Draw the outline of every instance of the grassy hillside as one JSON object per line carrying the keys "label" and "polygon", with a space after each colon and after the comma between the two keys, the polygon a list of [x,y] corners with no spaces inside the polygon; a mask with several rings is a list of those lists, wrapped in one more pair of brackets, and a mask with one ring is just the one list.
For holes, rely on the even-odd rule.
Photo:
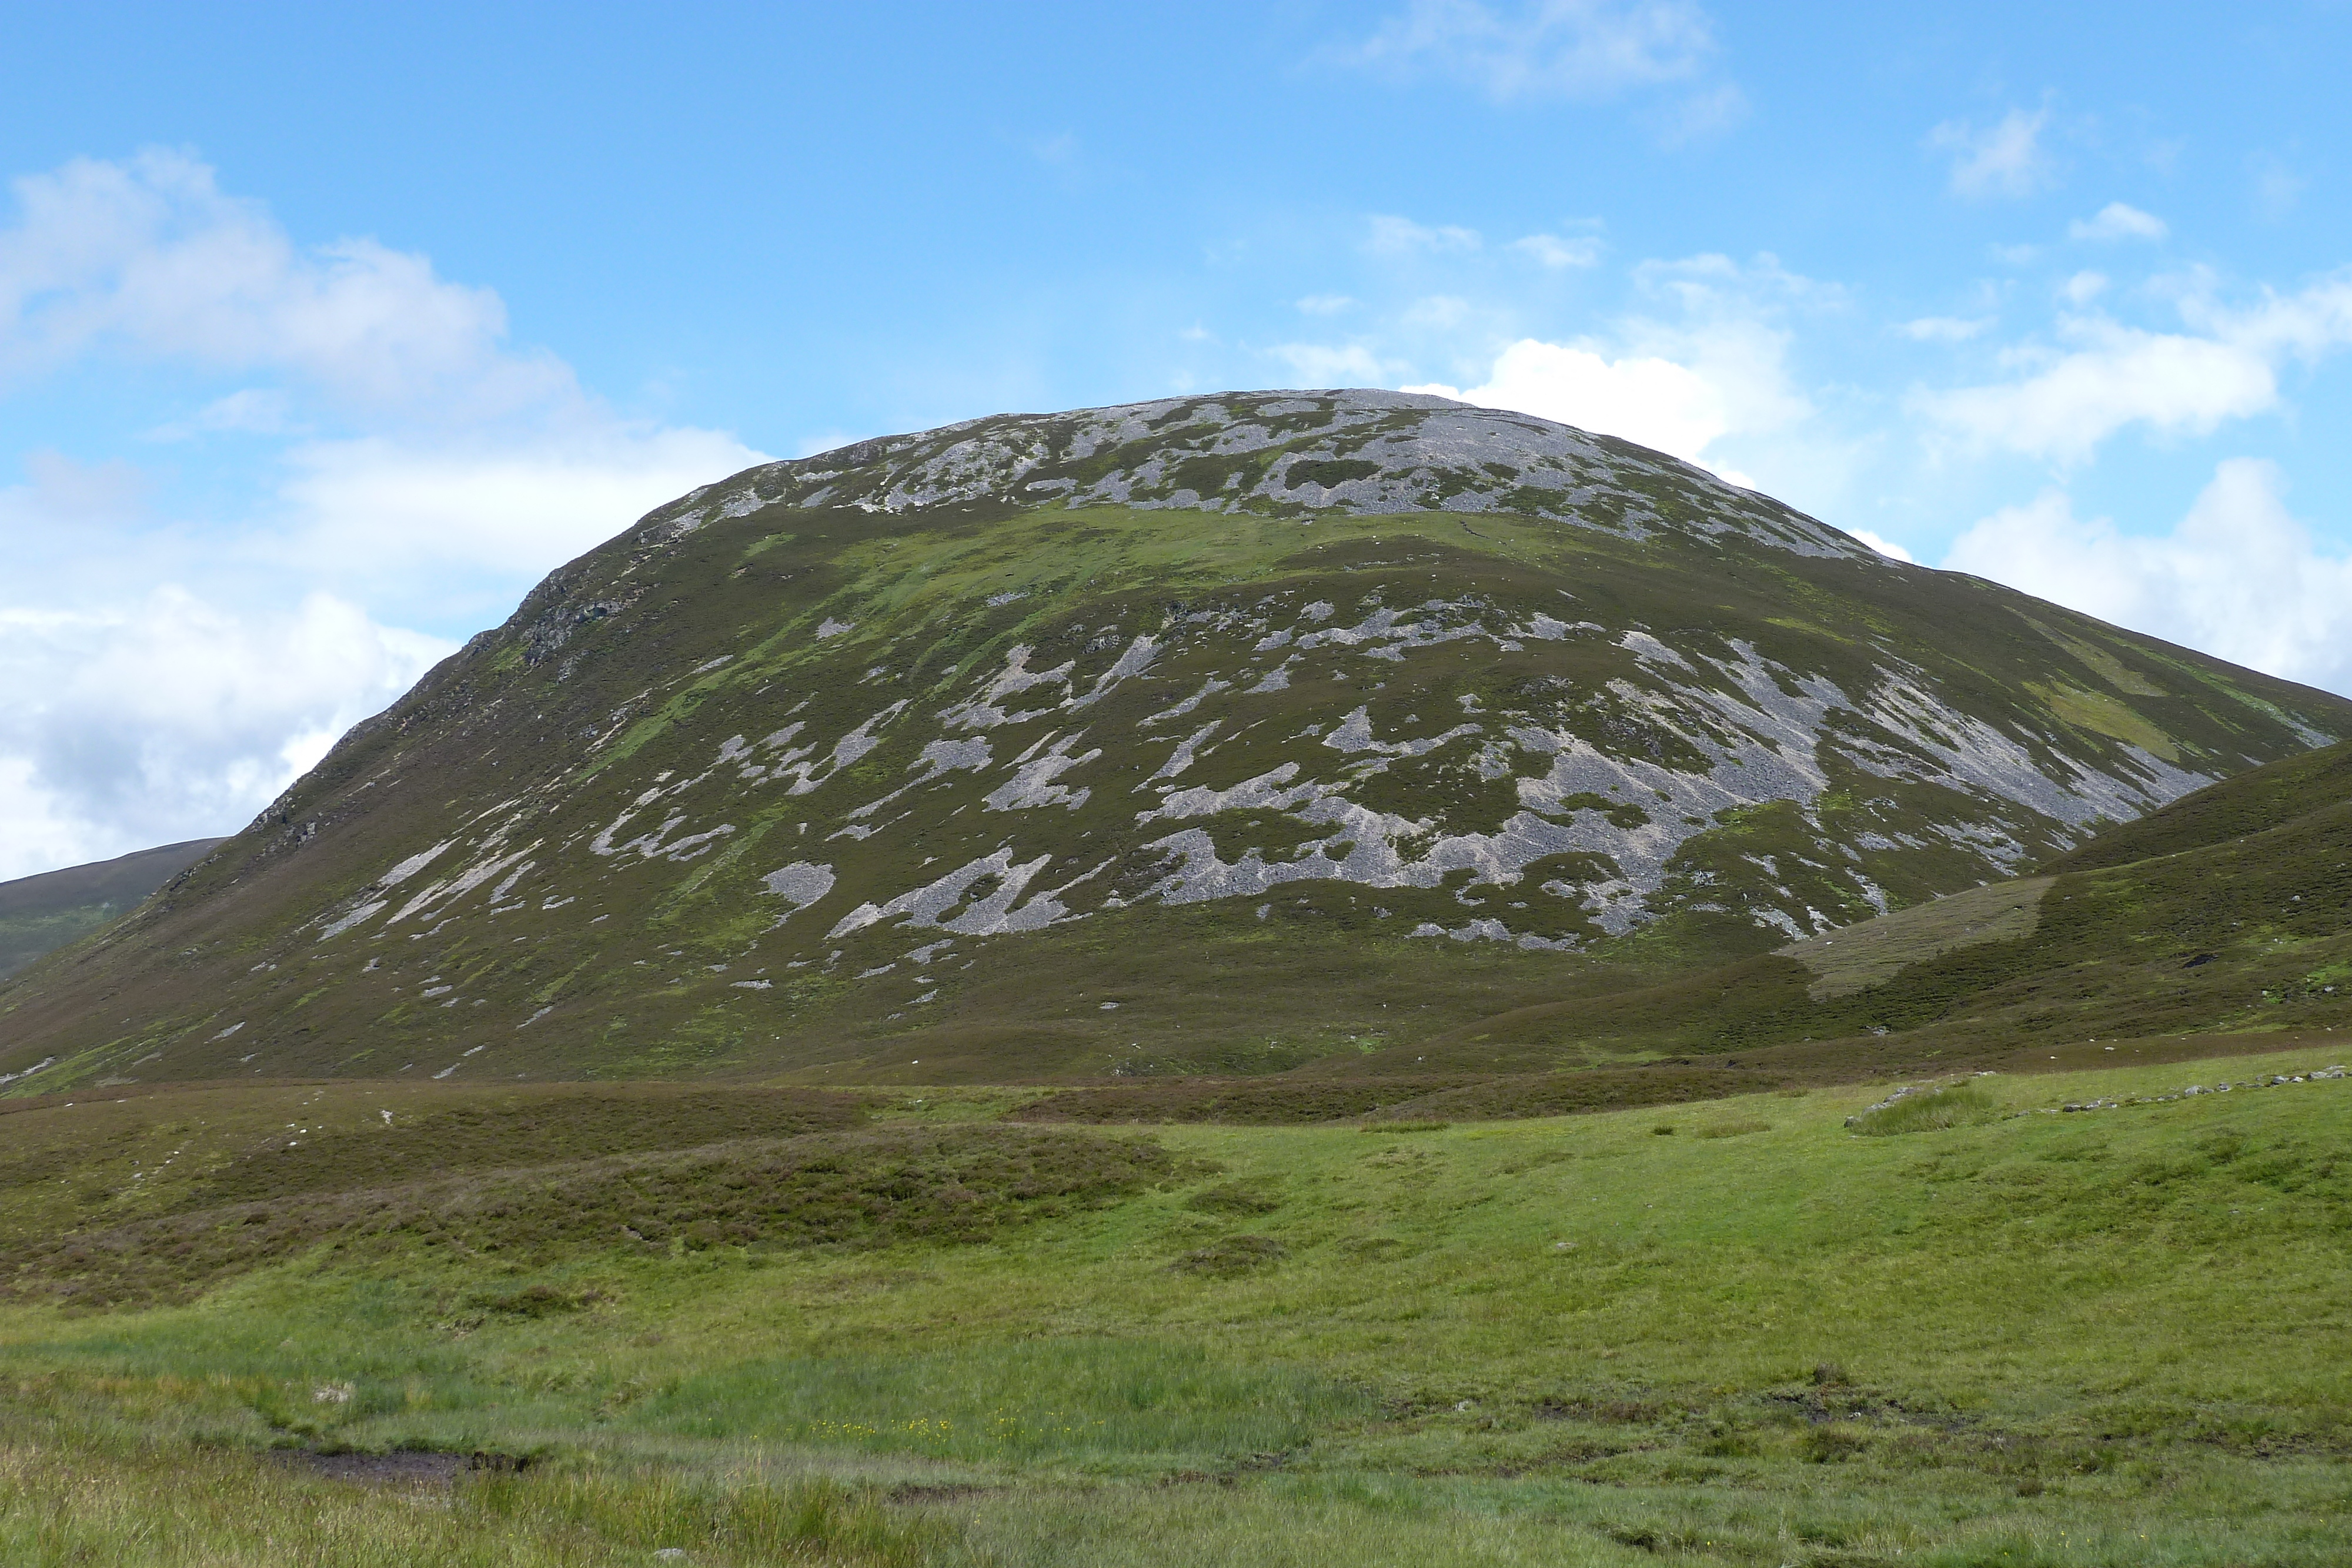
{"label": "grassy hillside", "polygon": [[[0,1538],[12,1560],[620,1563],[675,1546],[707,1563],[1283,1563],[2327,1564],[2347,1557],[2345,1334],[2352,1087],[2325,1050],[2220,1063],[1983,1078],[1869,1111],[1883,1085],[1547,1121],[1092,1131],[1005,1124],[1033,1092],[908,1091],[851,1102],[788,1090],[749,1113],[668,1092],[333,1085],[177,1090],[13,1111],[0,1179]],[[535,1146],[525,1166],[478,1166],[488,1128],[605,1117],[617,1092],[677,1142],[621,1155]],[[222,1260],[206,1239],[300,1221],[303,1245]],[[120,1246],[177,1227],[189,1247]],[[330,1193],[346,1161],[366,1185]]]}
{"label": "grassy hillside", "polygon": [[977,423],[753,470],[676,503],[562,570],[387,714],[359,727],[173,901],[0,987],[0,1073],[47,1066],[11,1089],[237,1076],[1021,1078],[1282,1071],[1358,1052],[1384,1068],[1497,1014],[1656,983],[2014,873],[2197,787],[2352,731],[2352,704],[2093,622],[1979,580],[1889,562],[1831,528],[1665,457],[1522,417],[1382,393],[1251,394]]}
{"label": "grassy hillside", "polygon": [[0,883],[0,978],[19,971],[45,954],[74,943],[122,915],[224,841],[205,838],[152,849],[110,860]]}

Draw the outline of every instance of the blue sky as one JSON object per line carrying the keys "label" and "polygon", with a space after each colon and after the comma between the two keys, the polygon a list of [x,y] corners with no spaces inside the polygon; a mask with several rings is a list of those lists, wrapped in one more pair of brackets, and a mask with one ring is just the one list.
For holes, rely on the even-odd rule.
{"label": "blue sky", "polygon": [[0,877],[240,825],[332,739],[560,563],[670,495],[755,460],[1008,409],[1058,409],[1236,386],[1434,386],[1661,444],[1931,564],[1954,564],[2292,677],[2352,692],[2352,231],[2345,189],[2352,6],[1697,5],[1674,0],[1267,0],[1177,6],[15,7],[0,58]]}

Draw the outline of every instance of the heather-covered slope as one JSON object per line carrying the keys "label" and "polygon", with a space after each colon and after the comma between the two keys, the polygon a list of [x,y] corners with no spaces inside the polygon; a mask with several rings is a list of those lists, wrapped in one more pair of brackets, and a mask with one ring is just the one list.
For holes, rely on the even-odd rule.
{"label": "heather-covered slope", "polygon": [[1414,1054],[1412,1045],[1511,1009],[1619,991],[2009,875],[2212,780],[2352,733],[2352,704],[2126,632],[1978,580],[1887,561],[1832,529],[1664,456],[1526,417],[1381,392],[1225,395],[1055,416],[1010,416],[753,470],[683,499],[559,572],[134,920],[0,989],[0,1072],[43,1069],[19,1089],[116,1078],[321,1072],[496,1077],[793,1071],[811,1077],[941,1079],[1267,1069]]}

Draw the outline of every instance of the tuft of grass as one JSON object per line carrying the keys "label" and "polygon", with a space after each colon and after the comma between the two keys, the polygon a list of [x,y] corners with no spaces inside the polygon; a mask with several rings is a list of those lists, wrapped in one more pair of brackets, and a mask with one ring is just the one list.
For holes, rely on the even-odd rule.
{"label": "tuft of grass", "polygon": [[1186,1207],[1199,1212],[1244,1216],[1255,1216],[1275,1212],[1282,1207],[1282,1198],[1265,1183],[1231,1182],[1205,1189],[1188,1200]]}
{"label": "tuft of grass", "polygon": [[1771,1124],[1757,1118],[1733,1118],[1701,1126],[1695,1130],[1695,1136],[1706,1139],[1717,1139],[1738,1136],[1770,1130]]}
{"label": "tuft of grass", "polygon": [[513,1292],[477,1294],[470,1304],[482,1312],[511,1317],[535,1319],[582,1311],[603,1299],[600,1291],[569,1292],[543,1283],[536,1283]]}
{"label": "tuft of grass", "polygon": [[1266,1236],[1239,1235],[1223,1239],[1208,1246],[1184,1254],[1170,1266],[1175,1271],[1228,1279],[1254,1272],[1286,1258],[1289,1252],[1283,1243]]}
{"label": "tuft of grass", "polygon": [[1973,1085],[1959,1084],[1908,1094],[1849,1119],[1847,1125],[1853,1132],[1866,1135],[1887,1135],[1943,1130],[1973,1125],[1994,1120],[2000,1114],[2000,1108],[1988,1092]]}

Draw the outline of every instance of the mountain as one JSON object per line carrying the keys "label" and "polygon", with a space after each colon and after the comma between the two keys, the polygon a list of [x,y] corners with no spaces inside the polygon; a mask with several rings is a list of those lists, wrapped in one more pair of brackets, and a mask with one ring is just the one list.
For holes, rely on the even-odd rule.
{"label": "mountain", "polygon": [[1772,949],[2018,873],[2212,782],[2352,735],[2352,703],[2117,629],[1982,580],[1887,560],[1834,528],[1659,454],[1540,420],[1404,393],[1350,391],[1225,394],[1051,415],[1005,415],[752,469],[679,499],[556,573],[137,915],[0,988],[0,1069],[33,1088],[237,1072],[480,1078],[743,1073],[907,1082],[1402,1068],[1482,1019],[1621,998]]}
{"label": "mountain", "polygon": [[109,861],[58,870],[0,883],[0,978],[17,972],[41,956],[83,937],[133,907],[224,840],[203,839],[143,850]]}

